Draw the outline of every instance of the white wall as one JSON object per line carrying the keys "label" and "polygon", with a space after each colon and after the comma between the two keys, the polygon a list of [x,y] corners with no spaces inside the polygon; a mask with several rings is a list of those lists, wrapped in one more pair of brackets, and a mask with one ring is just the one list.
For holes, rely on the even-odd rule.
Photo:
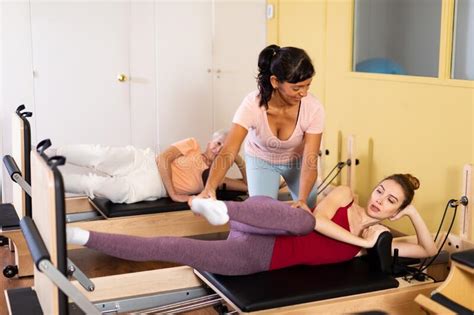
{"label": "white wall", "polygon": [[[0,1],[1,27],[0,37],[1,49],[0,141],[1,155],[11,153],[11,116],[18,105],[25,104],[34,117],[30,119],[32,130],[32,145],[36,144],[40,137],[51,137],[58,146],[73,138],[73,143],[90,142],[98,128],[96,123],[91,123],[87,116],[94,113],[94,101],[90,111],[77,99],[84,95],[90,97],[92,88],[99,86],[91,81],[100,73],[101,58],[113,57],[125,49],[130,58],[130,117],[122,128],[130,121],[131,131],[130,139],[122,135],[117,143],[105,143],[108,138],[98,143],[121,144],[125,141],[140,147],[153,146],[157,149],[162,149],[176,140],[195,135],[204,147],[213,130],[223,126],[230,127],[232,114],[248,91],[256,88],[254,76],[257,66],[258,53],[265,45],[265,0],[239,1],[221,1],[219,5],[246,5],[243,11],[229,10],[230,18],[222,18],[220,22],[231,24],[219,37],[218,44],[213,43],[215,17],[209,11],[204,16],[197,8],[206,4],[210,8],[211,1],[167,1],[119,2],[130,6],[130,15],[122,10],[123,22],[116,28],[110,23],[98,23],[108,20],[95,10],[91,10],[91,23],[87,24],[90,29],[86,32],[79,24],[88,20],[81,19],[86,3],[78,1],[71,4],[81,8],[81,12],[75,12],[74,7],[63,7],[68,3],[33,1]],[[126,38],[130,42],[129,49],[125,45],[105,54],[106,48],[111,49],[102,37],[94,36],[94,28],[103,25],[118,38]],[[208,95],[217,79],[216,65],[223,71],[217,85],[224,91],[219,98],[218,110],[212,106],[215,96]],[[62,10],[76,19],[77,25],[67,24],[69,19],[60,13],[58,19],[49,20],[44,17],[54,18],[55,13],[48,8],[48,4]],[[2,188],[6,202],[11,199],[11,180],[2,171]],[[77,71],[70,71],[63,76],[58,75],[62,63],[68,66],[72,55]],[[68,116],[68,121],[60,120],[62,125],[55,125],[47,106],[54,103],[56,117]],[[97,101],[97,107],[105,117],[96,119],[107,121],[107,113],[113,114],[113,110],[105,110],[103,102]],[[168,3],[175,7],[179,4],[183,7],[181,11],[167,13],[161,10]],[[55,83],[44,79],[46,70],[55,69]],[[110,84],[119,84],[115,78],[122,68],[111,70]],[[248,73],[244,80],[235,76],[235,69]],[[60,29],[61,23],[66,23],[65,28],[51,33],[48,24]],[[62,88],[62,76],[67,78],[67,93]],[[85,46],[80,46],[73,35],[79,35]],[[168,102],[162,97],[167,94],[173,96],[173,102]],[[43,69],[37,72],[35,78],[32,70],[43,64]],[[95,58],[97,68],[91,67],[90,58]],[[251,26],[250,20],[258,19],[258,26]],[[101,8],[108,5],[113,6],[113,2],[102,2]],[[107,84],[100,96],[108,95]],[[84,135],[75,131],[83,126]],[[240,53],[237,49],[245,49],[251,52]],[[215,47],[232,48],[230,52]],[[247,22],[243,27],[239,24],[243,19]],[[67,97],[60,97],[59,92],[64,92]],[[77,116],[67,111],[81,112]],[[225,81],[229,83],[230,87],[222,86]],[[118,99],[113,100],[108,103],[116,104]],[[238,42],[242,39],[252,42]],[[229,64],[221,64],[222,59]],[[101,27],[98,32],[105,33]],[[89,44],[87,34],[91,37]]]}
{"label": "white wall", "polygon": [[[1,28],[0,38],[1,44],[1,52],[2,58],[0,63],[1,69],[1,77],[0,120],[2,143],[2,155],[11,153],[11,115],[18,105],[25,104],[30,111],[35,111],[34,104],[31,45],[30,18],[29,4],[26,2],[14,1],[16,2],[0,2],[1,14],[0,18]],[[2,186],[3,196],[5,201],[11,201],[11,185],[5,184],[11,182],[2,163]],[[33,134],[35,133],[35,125],[33,121],[31,125]]]}

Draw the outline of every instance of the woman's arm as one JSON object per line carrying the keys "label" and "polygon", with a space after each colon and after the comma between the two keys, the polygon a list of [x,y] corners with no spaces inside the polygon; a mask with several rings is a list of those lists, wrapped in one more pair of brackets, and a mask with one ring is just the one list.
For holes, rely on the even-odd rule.
{"label": "woman's arm", "polygon": [[212,164],[210,171],[210,174],[204,189],[198,196],[202,198],[215,198],[215,192],[219,184],[223,179],[228,170],[234,161],[236,156],[240,149],[240,147],[247,134],[247,130],[243,127],[234,123],[232,126],[221,151],[217,156]]}
{"label": "woman's arm", "polygon": [[308,197],[310,193],[313,188],[317,178],[317,171],[318,155],[320,147],[322,134],[312,134],[306,133],[304,137],[304,147],[300,180],[298,201],[292,205],[296,207],[301,207],[309,210],[309,209],[306,203]]}
{"label": "woman's arm", "polygon": [[322,234],[337,240],[365,248],[373,246],[373,244],[369,244],[368,240],[355,235],[338,225],[331,220],[340,207],[348,205],[353,199],[353,195],[351,189],[346,186],[338,186],[329,193],[327,197],[322,200],[317,206],[314,212],[316,220],[315,230]]}
{"label": "woman's arm", "polygon": [[248,189],[246,183],[241,179],[237,179],[225,177],[222,183],[219,187],[219,189],[224,189],[224,185],[225,187],[225,189],[230,190],[246,192]]}
{"label": "woman's arm", "polygon": [[399,251],[399,255],[405,257],[417,258],[421,258],[433,256],[437,253],[437,249],[435,245],[432,237],[424,221],[417,210],[413,205],[409,205],[390,220],[396,220],[404,216],[408,216],[412,223],[416,231],[417,240],[417,244],[410,243],[394,239],[392,247],[394,251],[396,247]]}
{"label": "woman's arm", "polygon": [[[376,235],[372,234],[368,235],[364,238],[357,236],[349,232],[349,231],[338,225],[329,219],[323,216],[316,215],[316,223],[315,230],[322,234],[339,241],[343,242],[364,248],[369,248],[373,247],[377,238],[375,237]],[[381,233],[380,231],[377,236]]]}
{"label": "woman's arm", "polygon": [[169,196],[173,201],[182,202],[187,202],[190,196],[185,195],[177,194],[174,186],[172,182],[172,176],[171,165],[174,160],[183,155],[176,147],[170,146],[169,148],[160,154],[156,157],[156,161],[161,178],[167,192]]}

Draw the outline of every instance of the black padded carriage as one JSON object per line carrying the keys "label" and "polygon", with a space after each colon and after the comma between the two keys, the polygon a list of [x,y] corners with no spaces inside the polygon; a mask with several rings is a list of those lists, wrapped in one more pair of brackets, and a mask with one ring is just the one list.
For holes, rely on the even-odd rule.
{"label": "black padded carriage", "polygon": [[[114,203],[105,198],[96,198],[90,201],[96,209],[103,215],[108,218],[147,214],[161,213],[174,211],[189,210],[189,205],[185,202],[176,202],[169,198],[163,198],[153,201],[144,201],[130,204],[120,203]],[[246,197],[244,192],[227,190],[219,190],[216,194],[217,199],[222,200],[229,200],[240,201]]]}
{"label": "black padded carriage", "polygon": [[249,312],[264,310],[298,304],[363,293],[399,287],[398,281],[390,275],[391,271],[391,244],[392,238],[390,233],[384,232],[379,238],[377,243],[368,255],[354,258],[347,262],[336,264],[313,266],[307,266],[303,265],[244,276],[224,276],[202,271],[194,271],[200,276],[208,281],[213,289],[217,290],[242,311]]}
{"label": "black padded carriage", "polygon": [[248,312],[257,311],[315,301],[398,287],[398,281],[380,271],[372,271],[368,263],[361,258],[356,258],[351,261],[339,264],[318,266],[299,266],[244,276],[225,276],[199,271],[213,286],[236,305],[241,311]]}

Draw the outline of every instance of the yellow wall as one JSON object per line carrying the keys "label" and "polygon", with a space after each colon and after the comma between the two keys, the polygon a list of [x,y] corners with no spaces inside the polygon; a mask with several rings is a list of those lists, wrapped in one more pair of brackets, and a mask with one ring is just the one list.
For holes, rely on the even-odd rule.
{"label": "yellow wall", "polygon": [[[474,83],[465,81],[454,81],[447,79],[450,65],[442,59],[440,78],[427,78],[356,73],[351,72],[352,44],[353,2],[349,0],[278,0],[269,1],[277,6],[278,15],[269,22],[268,41],[277,41],[282,46],[292,45],[304,48],[312,57],[317,73],[311,91],[324,102],[327,115],[325,134],[325,146],[332,152],[326,164],[326,171],[336,163],[337,158],[335,153],[350,133],[356,135],[357,154],[361,162],[357,169],[357,192],[360,196],[361,202],[365,203],[371,190],[383,177],[396,172],[409,172],[421,179],[421,186],[416,197],[416,205],[431,230],[435,231],[443,213],[445,204],[449,198],[459,198],[462,191],[462,170],[465,163],[474,163],[474,129]],[[441,59],[450,53],[449,49],[448,14],[451,0],[445,0],[443,8],[443,28],[441,43]],[[414,232],[406,218],[390,225],[407,233]],[[455,233],[459,230],[456,224]]]}

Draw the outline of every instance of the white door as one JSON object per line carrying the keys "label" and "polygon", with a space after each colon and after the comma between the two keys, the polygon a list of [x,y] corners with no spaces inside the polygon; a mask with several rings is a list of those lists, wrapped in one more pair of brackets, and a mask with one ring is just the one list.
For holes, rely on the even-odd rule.
{"label": "white door", "polygon": [[175,141],[192,136],[197,138],[203,149],[213,131],[230,127],[233,115],[245,95],[256,88],[255,80],[258,54],[265,45],[266,22],[265,17],[265,0],[235,1],[210,0],[202,1],[193,1],[158,1],[156,5],[157,75],[157,95],[159,138],[160,149],[164,149]]}
{"label": "white door", "polygon": [[158,124],[159,146],[161,150],[166,149],[172,143],[185,138],[194,137],[198,140],[202,147],[207,143],[213,128],[212,123],[213,112],[212,99],[212,1],[157,1],[156,6],[156,36],[157,48],[156,57]]}
{"label": "white door", "polygon": [[31,6],[31,20],[34,82],[35,116],[37,141],[50,137],[54,146],[65,144],[92,143],[115,145],[131,144],[130,80],[121,81],[116,78],[120,74],[130,77],[130,2],[52,2],[32,1]]}
{"label": "white door", "polygon": [[234,114],[244,97],[250,92],[257,89],[256,79],[258,54],[266,46],[266,18],[265,14],[266,6],[266,0],[226,1],[215,1],[214,45],[213,49],[214,57],[214,67],[216,71],[214,79],[214,129],[229,128]]}

